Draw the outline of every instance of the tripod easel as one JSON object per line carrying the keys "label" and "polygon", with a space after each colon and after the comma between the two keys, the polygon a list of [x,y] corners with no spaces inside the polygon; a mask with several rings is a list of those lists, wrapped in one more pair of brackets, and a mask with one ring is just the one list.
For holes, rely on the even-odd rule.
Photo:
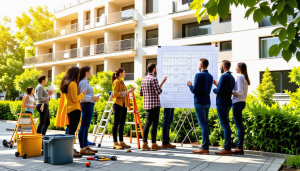
{"label": "tripod easel", "polygon": [[[183,110],[177,123],[176,128],[175,126],[174,133],[176,129],[179,124],[180,120],[181,122],[181,116],[182,118],[183,114],[185,114],[185,118],[183,119],[182,123],[179,128],[177,133],[176,134],[175,138],[174,138],[172,142],[173,144],[180,131],[182,127],[183,127],[183,128],[186,133],[186,135],[181,144],[182,147],[184,142],[185,141],[187,137],[192,145],[192,142],[189,136],[189,133],[190,135],[191,131],[194,131],[195,135],[195,136],[197,140],[198,146],[199,144],[199,143],[197,135],[195,130],[195,126],[193,117],[190,107],[189,109],[187,108],[183,108]],[[186,130],[184,126],[185,120],[187,119],[188,122],[191,128],[188,132]],[[192,124],[189,119],[189,113],[191,118],[192,122]]]}

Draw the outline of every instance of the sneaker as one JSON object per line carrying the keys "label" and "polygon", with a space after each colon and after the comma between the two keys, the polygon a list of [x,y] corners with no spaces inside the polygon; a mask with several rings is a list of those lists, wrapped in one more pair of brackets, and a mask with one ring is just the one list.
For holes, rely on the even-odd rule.
{"label": "sneaker", "polygon": [[130,148],[132,147],[128,145],[123,142],[119,144],[121,146],[125,148]]}
{"label": "sneaker", "polygon": [[113,149],[122,150],[124,150],[124,147],[119,145],[120,144],[114,144],[113,147]]}
{"label": "sneaker", "polygon": [[162,147],[157,145],[156,143],[152,143],[151,147],[151,151],[161,150],[162,148]]}
{"label": "sneaker", "polygon": [[73,157],[82,157],[82,155],[74,149],[73,150]]}
{"label": "sneaker", "polygon": [[98,150],[91,149],[90,147],[87,147],[89,150],[95,153],[98,153]]}
{"label": "sneaker", "polygon": [[147,143],[143,143],[142,147],[142,151],[150,151],[151,150]]}
{"label": "sneaker", "polygon": [[88,148],[84,148],[86,149],[81,149],[80,152],[80,154],[85,155],[95,155],[95,152],[92,151]]}
{"label": "sneaker", "polygon": [[164,145],[162,145],[162,148],[167,148],[165,149],[170,148],[176,148],[176,145],[173,145],[169,143],[170,144]]}

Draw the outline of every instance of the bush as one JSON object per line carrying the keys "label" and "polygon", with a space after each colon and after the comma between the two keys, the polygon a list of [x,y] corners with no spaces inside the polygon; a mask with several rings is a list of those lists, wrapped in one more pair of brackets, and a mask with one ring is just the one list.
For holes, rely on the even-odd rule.
{"label": "bush", "polygon": [[55,122],[56,118],[50,118],[50,124],[48,128],[48,129],[53,130],[65,130],[65,128],[63,127],[58,127],[54,126],[55,124]]}
{"label": "bush", "polygon": [[12,102],[6,101],[0,101],[0,119],[5,120],[15,120],[15,118],[12,114],[10,110],[10,103]]}
{"label": "bush", "polygon": [[286,161],[285,161],[284,165],[291,168],[300,169],[300,155],[296,155],[294,156],[290,155],[286,157]]}
{"label": "bush", "polygon": [[257,85],[257,92],[258,100],[270,106],[273,104],[274,104],[273,97],[274,94],[276,93],[275,88],[275,87],[272,81],[273,77],[272,77],[270,72],[269,71],[268,67],[267,66],[265,73],[264,72],[262,80],[261,85],[260,83],[258,87]]}

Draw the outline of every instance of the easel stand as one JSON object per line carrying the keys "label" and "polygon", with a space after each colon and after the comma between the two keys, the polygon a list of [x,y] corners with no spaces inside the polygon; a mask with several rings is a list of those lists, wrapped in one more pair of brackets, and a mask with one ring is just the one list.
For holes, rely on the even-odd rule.
{"label": "easel stand", "polygon": [[[176,126],[174,130],[175,133],[176,129],[180,122],[183,115],[185,114],[185,116],[182,123],[179,128],[177,133],[176,134],[175,138],[174,138],[172,142],[173,144],[180,131],[182,127],[183,127],[183,128],[186,133],[186,135],[181,144],[182,147],[184,142],[185,142],[185,141],[187,137],[192,145],[192,142],[189,136],[189,133],[190,135],[191,131],[194,131],[195,135],[195,136],[197,140],[198,146],[199,144],[199,143],[197,135],[195,130],[195,126],[192,113],[191,110],[192,109],[184,108],[183,109],[182,114],[181,114]],[[184,126],[185,120],[187,119],[188,122],[191,128],[189,131],[190,132],[187,132]],[[192,123],[190,122],[188,114],[189,115],[190,115],[192,122]]]}

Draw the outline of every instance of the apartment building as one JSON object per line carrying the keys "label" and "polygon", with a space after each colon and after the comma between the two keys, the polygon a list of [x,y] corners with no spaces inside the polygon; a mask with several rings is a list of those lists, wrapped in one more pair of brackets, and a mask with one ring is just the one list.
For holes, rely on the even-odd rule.
{"label": "apartment building", "polygon": [[[56,20],[54,24],[54,29],[41,34],[34,43],[36,47],[36,57],[25,58],[24,68],[34,68],[41,71],[51,80],[56,80],[55,76],[66,70],[70,66],[74,65],[79,67],[85,65],[90,66],[94,74],[101,71],[113,71],[118,67],[123,67],[126,71],[125,83],[132,83],[135,79],[144,77],[147,73],[146,68],[148,63],[157,61],[157,46],[187,46],[204,45],[217,46],[219,50],[218,61],[227,60],[233,61],[231,70],[234,74],[237,63],[242,62],[247,63],[251,84],[248,92],[252,92],[260,83],[264,70],[268,67],[272,74],[276,90],[275,99],[283,103],[288,101],[288,97],[284,92],[285,88],[294,92],[297,87],[294,83],[289,83],[288,72],[295,66],[300,66],[294,55],[288,64],[280,55],[276,57],[268,57],[268,48],[279,41],[278,37],[272,38],[271,31],[278,26],[272,26],[269,18],[265,18],[261,23],[254,23],[251,17],[244,19],[245,11],[244,7],[231,7],[229,16],[224,20],[219,18],[215,21],[210,22],[207,17],[198,24],[193,11],[188,8],[192,0],[77,0],[55,9]],[[289,17],[290,22],[293,17]]]}

